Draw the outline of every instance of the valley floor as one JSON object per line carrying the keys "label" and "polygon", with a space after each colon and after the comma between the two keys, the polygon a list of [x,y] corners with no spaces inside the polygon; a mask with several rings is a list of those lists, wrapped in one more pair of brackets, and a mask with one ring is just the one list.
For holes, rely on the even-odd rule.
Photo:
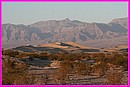
{"label": "valley floor", "polygon": [[[52,64],[51,63],[56,61],[40,60],[36,58],[34,59],[36,60],[34,60],[28,63],[32,64],[31,65],[29,71],[30,75],[35,76],[36,78],[36,83],[34,84],[41,85],[45,85],[43,84],[50,85],[55,85],[59,84],[58,85],[62,84],[67,85],[107,85],[107,81],[106,76],[102,76],[94,75],[94,73],[91,73],[91,75],[78,75],[74,73],[68,74],[67,79],[68,80],[61,82],[63,83],[59,82],[56,78],[56,75],[59,74],[57,66],[51,66],[47,67],[46,65],[48,64]],[[124,71],[123,74],[124,77],[122,79],[122,83],[123,85],[127,85],[128,77],[128,72],[126,71]],[[46,83],[45,81],[46,78]],[[45,65],[43,65],[44,63]]]}

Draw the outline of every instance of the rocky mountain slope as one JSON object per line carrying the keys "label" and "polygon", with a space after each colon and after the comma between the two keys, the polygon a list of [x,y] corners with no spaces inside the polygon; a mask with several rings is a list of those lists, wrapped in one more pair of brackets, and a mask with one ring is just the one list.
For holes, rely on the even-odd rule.
{"label": "rocky mountain slope", "polygon": [[127,23],[128,19],[129,18],[116,18],[118,19],[113,19],[110,23],[110,24],[115,23],[115,24],[119,24],[125,28],[128,29],[128,21]]}
{"label": "rocky mountain slope", "polygon": [[[128,22],[127,21],[128,18],[121,18],[112,20],[111,22],[107,24],[103,23],[89,23],[83,22],[76,20],[71,21],[71,20],[67,18],[63,20],[54,20],[42,21],[29,25],[25,25],[3,24],[2,27],[2,38],[3,48],[8,48],[15,47],[23,45],[29,44],[33,45],[50,43],[55,42],[75,42],[80,44],[98,47],[106,47],[115,45],[120,44],[127,44],[127,35],[126,35],[128,27],[127,29]],[[112,41],[109,43],[107,43],[107,41]],[[99,44],[101,45],[96,45]],[[119,41],[116,41],[117,40]],[[95,44],[96,43],[98,44]]]}

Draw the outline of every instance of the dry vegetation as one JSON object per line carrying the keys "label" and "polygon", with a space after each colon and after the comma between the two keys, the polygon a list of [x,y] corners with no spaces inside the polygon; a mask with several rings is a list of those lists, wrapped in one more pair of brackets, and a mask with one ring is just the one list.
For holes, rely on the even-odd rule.
{"label": "dry vegetation", "polygon": [[[46,52],[21,52],[10,50],[3,50],[2,55],[3,53],[2,66],[2,70],[3,68],[2,75],[3,75],[2,79],[2,83],[10,85],[11,84],[90,84],[94,85],[99,84],[109,84],[114,85],[123,84],[127,84],[122,81],[124,76],[123,72],[128,71],[128,54],[127,52],[121,53],[114,52],[106,53],[78,53],[74,54],[70,53],[60,53],[50,54]],[[23,58],[28,58],[28,61],[35,61],[34,58],[37,58],[41,60],[41,61],[44,60],[54,61],[56,60],[60,62],[60,67],[53,70],[53,69],[49,68],[45,70],[44,71],[44,67],[42,67],[43,71],[39,76],[35,75],[37,73],[33,73],[32,75],[32,70],[30,75],[29,70],[29,68],[31,65],[25,61],[24,62],[18,59],[25,59]],[[100,83],[96,83],[97,80],[98,82],[98,79],[103,79]],[[85,83],[83,83],[79,81],[84,80],[87,82]],[[33,70],[37,72],[39,70]],[[50,65],[47,66],[50,67]],[[95,79],[94,81],[92,80]],[[39,80],[40,78],[40,82]]]}
{"label": "dry vegetation", "polygon": [[2,84],[5,85],[15,85],[22,84],[20,85],[29,84],[34,84],[34,77],[29,75],[28,72],[28,65],[23,62],[16,60],[9,58],[11,57],[5,56],[7,57],[3,57],[2,62]]}

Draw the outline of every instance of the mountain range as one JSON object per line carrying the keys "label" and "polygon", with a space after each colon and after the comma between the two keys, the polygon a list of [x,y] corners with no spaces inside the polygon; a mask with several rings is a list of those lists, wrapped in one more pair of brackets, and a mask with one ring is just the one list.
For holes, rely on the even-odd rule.
{"label": "mountain range", "polygon": [[11,48],[23,45],[27,45],[28,44],[32,45],[45,44],[55,42],[75,42],[84,45],[98,47],[107,47],[114,46],[122,44],[128,44],[127,41],[128,21],[128,17],[124,18],[120,18],[114,19],[108,23],[88,23],[77,20],[71,20],[68,18],[61,20],[55,20],[41,21],[28,25],[18,24],[18,25],[7,23],[9,24],[2,24],[2,47],[5,48]]}

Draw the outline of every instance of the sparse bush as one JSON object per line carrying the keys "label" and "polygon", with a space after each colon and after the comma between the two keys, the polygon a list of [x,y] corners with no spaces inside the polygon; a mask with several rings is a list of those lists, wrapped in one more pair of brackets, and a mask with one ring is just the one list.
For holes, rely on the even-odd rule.
{"label": "sparse bush", "polygon": [[108,68],[108,66],[105,62],[101,62],[99,63],[94,65],[93,70],[98,76],[102,76],[105,75]]}
{"label": "sparse bush", "polygon": [[90,65],[87,64],[83,62],[79,62],[75,64],[75,70],[78,75],[87,75],[91,72],[91,68]]}
{"label": "sparse bush", "polygon": [[48,58],[48,53],[40,53],[39,56],[40,59],[47,60]]}
{"label": "sparse bush", "polygon": [[123,66],[124,70],[127,71],[128,69],[128,59],[127,55],[123,54],[125,55],[117,53],[113,53],[113,59],[112,57],[110,63],[111,63],[115,65]]}
{"label": "sparse bush", "polygon": [[18,51],[14,51],[10,49],[6,50],[3,50],[2,55],[7,55],[11,57],[16,57],[14,56],[19,55],[19,52]]}
{"label": "sparse bush", "polygon": [[66,54],[64,58],[65,61],[73,61],[78,59],[78,55],[77,57],[76,54],[73,54],[69,53],[71,54]]}
{"label": "sparse bush", "polygon": [[9,58],[5,58],[7,59],[3,59],[2,62],[2,84],[5,85],[23,85],[30,84],[34,84],[34,78],[28,74],[28,67],[25,63],[17,61],[18,60],[12,60]]}
{"label": "sparse bush", "polygon": [[30,56],[28,59],[31,61],[35,60],[34,59],[34,58]]}
{"label": "sparse bush", "polygon": [[50,60],[57,60],[58,59],[56,54],[50,54],[48,58]]}
{"label": "sparse bush", "polygon": [[56,54],[57,60],[62,61],[63,61],[65,57],[67,54],[68,53],[61,52]]}
{"label": "sparse bush", "polygon": [[60,71],[67,73],[70,73],[68,72],[72,71],[73,67],[73,62],[65,61],[63,62],[61,62],[60,65]]}
{"label": "sparse bush", "polygon": [[20,52],[19,55],[14,56],[18,58],[23,58],[28,57],[28,53],[22,52]]}
{"label": "sparse bush", "polygon": [[121,72],[110,72],[107,76],[107,84],[112,85],[120,85],[122,81],[121,82],[123,75],[123,73]]}
{"label": "sparse bush", "polygon": [[33,52],[27,55],[30,57],[35,58],[39,58],[39,55],[37,53],[33,53]]}
{"label": "sparse bush", "polygon": [[48,82],[49,76],[49,72],[47,71],[45,71],[43,77],[43,79],[45,86]]}
{"label": "sparse bush", "polygon": [[72,62],[68,62],[64,61],[66,62],[61,62],[60,65],[60,67],[58,71],[58,76],[57,74],[56,78],[60,83],[61,84],[65,84],[65,83],[69,78],[68,79],[68,74],[73,72],[73,63]]}

